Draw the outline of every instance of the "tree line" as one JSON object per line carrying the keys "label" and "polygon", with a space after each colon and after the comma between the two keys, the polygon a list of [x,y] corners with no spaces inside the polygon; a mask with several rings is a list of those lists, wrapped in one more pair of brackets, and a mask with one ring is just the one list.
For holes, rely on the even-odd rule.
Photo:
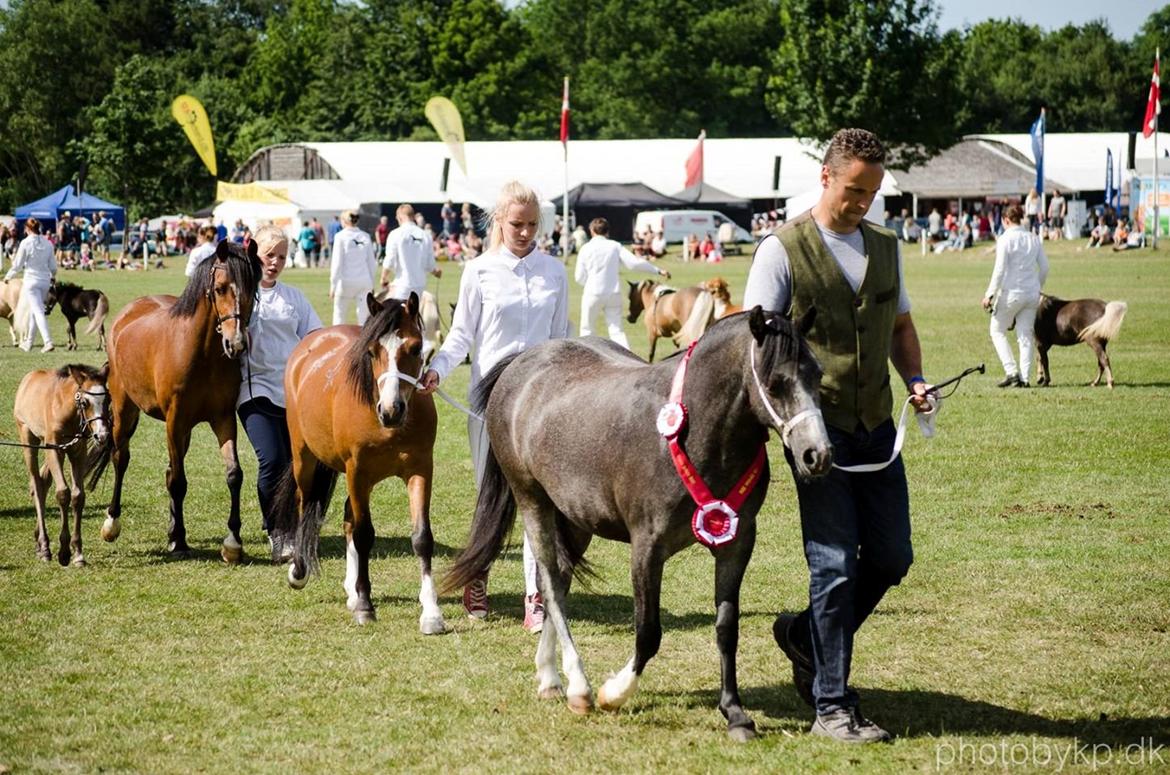
{"label": "tree line", "polygon": [[14,0],[0,12],[0,213],[84,175],[86,189],[125,204],[136,215],[197,208],[213,200],[215,186],[170,115],[170,103],[180,92],[197,96],[209,111],[222,179],[262,146],[280,142],[435,139],[422,110],[429,96],[446,95],[458,105],[470,140],[549,139],[557,138],[562,77],[572,78],[572,137],[579,139],[692,137],[705,128],[709,137],[798,136],[822,140],[844,125],[869,127],[901,148],[906,161],[931,154],[972,132],[1023,132],[1047,105],[1049,131],[1136,131],[1141,123],[1155,48],[1170,30],[1170,5],[1154,12],[1131,41],[1115,39],[1105,20],[1049,31],[1018,21],[989,21],[961,30],[939,31],[934,0],[724,0],[522,0],[290,0]]}

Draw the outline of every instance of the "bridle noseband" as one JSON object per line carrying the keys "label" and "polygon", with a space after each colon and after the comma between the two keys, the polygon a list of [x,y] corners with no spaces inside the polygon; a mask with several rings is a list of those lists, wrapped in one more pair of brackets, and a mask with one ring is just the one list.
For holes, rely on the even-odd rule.
{"label": "bridle noseband", "polygon": [[216,333],[223,334],[223,323],[232,320],[242,320],[242,315],[240,311],[240,293],[238,287],[236,290],[234,308],[231,314],[225,315],[219,315],[214,299],[214,278],[215,272],[220,270],[229,271],[229,267],[225,264],[221,264],[213,261],[208,270],[208,284],[207,297],[217,315],[216,324]]}
{"label": "bridle noseband", "polygon": [[109,425],[110,420],[107,414],[100,411],[87,418],[86,410],[89,403],[82,396],[86,395],[96,397],[104,397],[103,405],[109,398],[109,393],[78,389],[74,396],[74,401],[80,421],[80,427],[77,438],[83,438],[91,436],[90,425],[103,420]]}
{"label": "bridle noseband", "polygon": [[803,410],[787,420],[781,418],[772,405],[767,393],[757,372],[754,345],[749,344],[751,368],[753,379],[762,401],[780,434],[782,443],[789,448],[789,437],[794,428],[802,422],[822,415],[817,407]]}

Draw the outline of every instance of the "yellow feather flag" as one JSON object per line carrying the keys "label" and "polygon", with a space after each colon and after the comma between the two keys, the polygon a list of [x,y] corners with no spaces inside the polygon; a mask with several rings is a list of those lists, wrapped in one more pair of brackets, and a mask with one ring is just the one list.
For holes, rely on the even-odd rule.
{"label": "yellow feather flag", "polygon": [[424,112],[441,139],[448,147],[453,157],[466,177],[467,174],[464,150],[465,136],[460,113],[452,101],[444,97],[437,96],[431,98],[426,104]]}
{"label": "yellow feather flag", "polygon": [[181,95],[172,102],[172,115],[181,126],[199,156],[213,176],[217,176],[217,167],[213,139],[207,113],[199,100],[189,95]]}
{"label": "yellow feather flag", "polygon": [[235,184],[217,181],[216,201],[239,201],[278,204],[289,203],[288,188],[282,188],[264,187],[254,182],[245,184]]}

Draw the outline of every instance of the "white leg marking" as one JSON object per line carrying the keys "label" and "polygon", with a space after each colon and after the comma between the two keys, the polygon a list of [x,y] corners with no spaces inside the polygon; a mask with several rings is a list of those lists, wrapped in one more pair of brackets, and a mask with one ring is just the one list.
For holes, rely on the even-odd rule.
{"label": "white leg marking", "polygon": [[634,670],[634,660],[632,657],[622,670],[608,679],[603,685],[598,694],[598,705],[607,710],[616,710],[625,704],[636,692],[639,679]]}
{"label": "white leg marking", "polygon": [[538,685],[538,696],[544,699],[559,698],[564,694],[560,677],[556,667],[556,632],[554,626],[543,627],[538,643],[535,660]]}
{"label": "white leg marking", "polygon": [[347,537],[346,550],[346,575],[343,584],[344,589],[347,595],[347,609],[354,612],[358,603],[358,598],[356,590],[356,586],[358,573],[358,555],[355,547],[352,538]]}
{"label": "white leg marking", "polygon": [[445,625],[441,611],[439,607],[431,574],[423,574],[419,595],[419,601],[422,607],[422,612],[420,616],[420,631],[425,635],[445,633]]}

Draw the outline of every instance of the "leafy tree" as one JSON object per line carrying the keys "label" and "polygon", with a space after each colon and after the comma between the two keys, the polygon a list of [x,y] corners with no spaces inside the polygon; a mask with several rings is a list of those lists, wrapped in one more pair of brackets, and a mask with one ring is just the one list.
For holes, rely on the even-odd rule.
{"label": "leafy tree", "polygon": [[900,151],[902,164],[922,154],[931,154],[958,139],[953,118],[960,102],[954,79],[955,65],[952,54],[938,34],[933,4],[928,0],[875,0],[866,4],[842,0],[780,0],[780,20],[783,37],[772,58],[773,72],[764,98],[775,116],[801,136],[825,141],[841,126],[867,127]]}

